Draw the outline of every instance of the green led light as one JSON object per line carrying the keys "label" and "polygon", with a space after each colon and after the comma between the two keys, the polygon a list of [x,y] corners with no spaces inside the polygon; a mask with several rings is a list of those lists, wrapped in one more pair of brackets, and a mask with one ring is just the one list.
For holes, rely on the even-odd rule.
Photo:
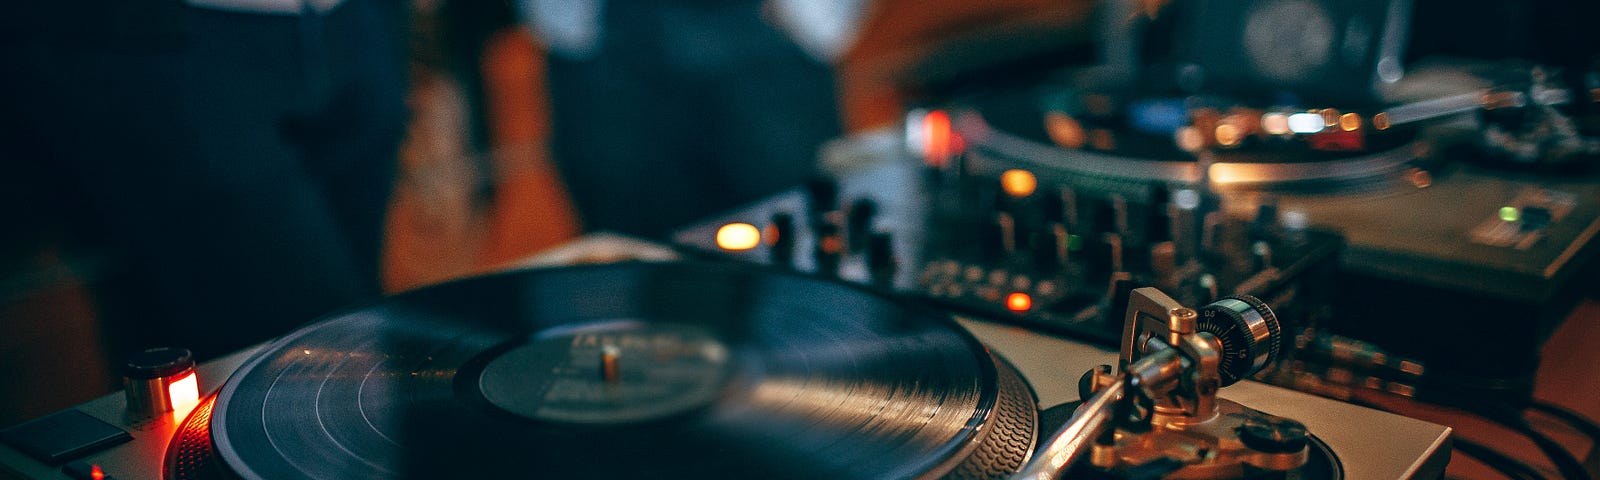
{"label": "green led light", "polygon": [[1511,206],[1504,206],[1499,209],[1498,213],[1498,217],[1505,222],[1516,222],[1520,217],[1520,211],[1518,208]]}
{"label": "green led light", "polygon": [[1069,251],[1077,251],[1081,250],[1083,246],[1083,242],[1082,238],[1078,235],[1068,235],[1068,240],[1067,242]]}

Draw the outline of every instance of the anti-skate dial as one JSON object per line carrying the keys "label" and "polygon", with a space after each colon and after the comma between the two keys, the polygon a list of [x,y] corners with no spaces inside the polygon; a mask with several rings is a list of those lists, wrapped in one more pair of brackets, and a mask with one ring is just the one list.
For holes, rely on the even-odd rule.
{"label": "anti-skate dial", "polygon": [[1219,341],[1221,348],[1221,360],[1219,368],[1222,386],[1227,386],[1258,372],[1275,361],[1279,353],[1281,338],[1281,327],[1273,312],[1262,301],[1247,295],[1227,296],[1200,309],[1197,331],[1210,334]]}

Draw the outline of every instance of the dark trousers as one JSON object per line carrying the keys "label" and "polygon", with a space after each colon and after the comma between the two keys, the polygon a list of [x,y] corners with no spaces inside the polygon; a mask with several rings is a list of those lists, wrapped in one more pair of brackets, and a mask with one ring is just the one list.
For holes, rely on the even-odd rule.
{"label": "dark trousers", "polygon": [[551,56],[548,70],[555,158],[586,228],[653,237],[799,184],[815,172],[817,146],[840,132],[831,68],[807,56],[763,18],[760,1],[675,2],[617,0],[605,3],[601,44],[594,57],[579,59]]}
{"label": "dark trousers", "polygon": [[[0,59],[7,72],[0,88],[0,151],[5,163],[19,162],[66,189],[54,195],[86,206],[87,216],[69,220],[112,252],[113,264],[125,267],[100,285],[101,297],[125,300],[103,304],[115,351],[160,344],[190,347],[201,357],[217,355],[269,338],[339,307],[377,294],[382,227],[396,166],[396,149],[405,129],[405,71],[399,6],[376,0],[351,0],[323,15],[284,16],[230,13],[175,5],[156,22],[129,22],[94,10],[92,1],[80,12],[55,8],[39,21],[68,25],[122,25],[117,29],[35,33],[0,39]],[[163,29],[141,32],[142,24]]]}

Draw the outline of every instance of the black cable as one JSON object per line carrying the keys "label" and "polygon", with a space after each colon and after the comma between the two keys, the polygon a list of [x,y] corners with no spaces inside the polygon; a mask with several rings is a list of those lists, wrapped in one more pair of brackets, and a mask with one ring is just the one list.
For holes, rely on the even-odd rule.
{"label": "black cable", "polygon": [[1477,459],[1484,464],[1513,480],[1546,480],[1546,478],[1526,463],[1501,453],[1489,447],[1479,443],[1457,437],[1453,439],[1455,451]]}
{"label": "black cable", "polygon": [[1514,425],[1518,431],[1532,440],[1546,455],[1553,462],[1564,477],[1570,480],[1592,480],[1592,477],[1572,453],[1550,438],[1532,429],[1528,422],[1524,421],[1519,425]]}
{"label": "black cable", "polygon": [[1600,425],[1572,410],[1546,401],[1535,400],[1529,409],[1552,416],[1568,424],[1588,437],[1592,443],[1600,443]]}
{"label": "black cable", "polygon": [[[1485,419],[1516,432],[1533,441],[1540,450],[1556,467],[1563,478],[1570,480],[1593,480],[1593,478],[1572,453],[1556,442],[1533,429],[1526,419],[1522,417],[1522,413],[1502,404],[1490,402],[1466,402],[1464,405]],[[1366,402],[1357,403],[1372,408],[1388,411],[1388,409]]]}
{"label": "black cable", "polygon": [[1483,402],[1478,409],[1485,418],[1523,435],[1532,441],[1557,468],[1563,477],[1570,480],[1593,480],[1587,471],[1571,452],[1547,436],[1533,429],[1530,423],[1523,417],[1523,413],[1505,405]]}

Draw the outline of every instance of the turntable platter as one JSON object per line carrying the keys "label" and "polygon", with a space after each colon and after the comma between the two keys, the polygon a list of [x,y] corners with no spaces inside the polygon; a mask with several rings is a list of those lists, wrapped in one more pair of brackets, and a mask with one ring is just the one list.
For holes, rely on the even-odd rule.
{"label": "turntable platter", "polygon": [[414,291],[328,318],[283,337],[239,369],[217,395],[209,424],[218,464],[242,478],[451,477],[515,474],[520,477],[627,477],[850,478],[995,476],[1022,465],[1035,438],[1035,402],[1024,382],[945,315],[850,286],[756,268],[698,264],[624,264],[513,272]]}

